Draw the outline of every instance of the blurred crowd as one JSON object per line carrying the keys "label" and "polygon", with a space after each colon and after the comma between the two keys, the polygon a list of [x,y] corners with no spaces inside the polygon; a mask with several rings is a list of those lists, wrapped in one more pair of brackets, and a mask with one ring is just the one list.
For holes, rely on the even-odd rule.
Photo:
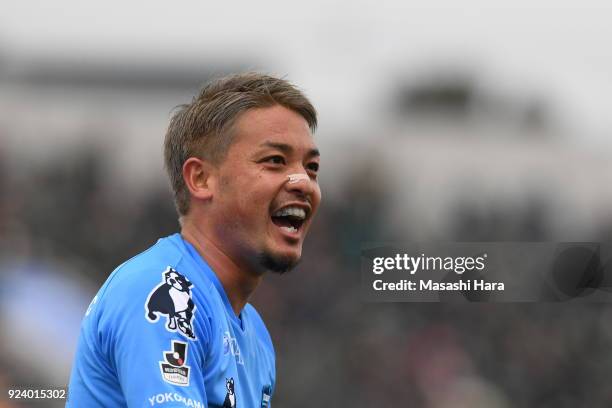
{"label": "blurred crowd", "polygon": [[[273,404],[278,407],[356,407],[409,406],[429,408],[599,407],[612,406],[612,388],[606,383],[612,375],[612,306],[604,304],[363,303],[360,294],[360,245],[365,242],[411,239],[411,231],[401,232],[385,215],[389,213],[385,172],[365,161],[356,165],[350,178],[323,205],[307,241],[303,262],[293,271],[282,276],[268,275],[251,300],[264,318],[274,340],[277,356],[278,381]],[[14,158],[0,158],[0,284],[0,385],[28,387],[61,386],[67,383],[79,322],[94,292],[117,265],[178,228],[170,192],[161,181],[159,189],[143,194],[116,191],[104,176],[105,161],[93,149],[87,149],[31,168],[26,175],[7,170]],[[494,208],[481,212],[459,202],[446,232],[448,240],[543,240],[552,238],[545,202],[537,201],[521,210]],[[0,407],[31,406],[12,401]]]}
{"label": "blurred crowd", "polygon": [[566,408],[612,407],[612,304],[567,301],[554,303],[367,303],[361,297],[360,249],[365,243],[516,241],[612,242],[612,161],[609,154],[612,123],[609,111],[612,17],[609,1],[538,2],[436,1],[311,1],[292,8],[285,1],[259,2],[146,2],[61,0],[52,2],[4,1],[0,21],[0,408],[64,406],[61,401],[23,402],[5,399],[7,388],[62,387],[67,384],[82,317],[96,291],[116,266],[179,228],[162,166],[161,143],[173,107],[189,101],[206,79],[226,73],[253,69],[283,76],[304,89],[320,113],[316,142],[322,153],[320,179],[324,199],[305,245],[302,264],[286,275],[267,275],[251,299],[269,328],[276,348],[278,380],[273,399],[273,407]]}

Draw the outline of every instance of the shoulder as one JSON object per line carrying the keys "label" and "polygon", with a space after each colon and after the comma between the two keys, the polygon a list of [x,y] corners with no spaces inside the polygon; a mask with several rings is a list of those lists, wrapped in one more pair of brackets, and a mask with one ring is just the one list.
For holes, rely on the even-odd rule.
{"label": "shoulder", "polygon": [[167,268],[180,262],[182,257],[181,252],[175,249],[168,238],[161,238],[154,245],[121,264],[111,273],[98,292],[94,299],[92,313],[98,319],[107,320],[113,317],[125,317],[138,310],[138,306],[147,296],[151,289],[161,282],[164,272]]}
{"label": "shoulder", "polygon": [[119,265],[111,274],[105,283],[106,291],[113,289],[124,288],[133,288],[142,285],[147,285],[154,281],[159,280],[163,272],[167,267],[179,264],[184,254],[172,243],[171,237],[160,239],[151,247]]}
{"label": "shoulder", "polygon": [[[195,331],[207,330],[208,327],[193,324],[193,320],[206,317],[210,311],[205,296],[193,296],[194,278],[201,279],[197,269],[185,259],[186,255],[171,236],[158,240],[156,244],[122,264],[114,270],[100,290],[95,308],[96,319],[100,324],[99,328],[106,333],[112,334],[120,331],[131,332],[142,329],[143,324],[147,325],[164,326],[161,321],[168,319],[168,330],[179,334],[189,339],[200,337]],[[205,326],[208,326],[208,319],[204,319]],[[201,333],[205,339],[208,333]]]}

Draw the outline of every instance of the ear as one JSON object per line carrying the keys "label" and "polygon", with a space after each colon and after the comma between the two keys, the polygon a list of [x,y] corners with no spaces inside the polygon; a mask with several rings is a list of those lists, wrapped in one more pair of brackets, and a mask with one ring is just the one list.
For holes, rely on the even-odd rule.
{"label": "ear", "polygon": [[194,157],[190,157],[183,165],[183,179],[190,192],[191,197],[194,199],[205,201],[212,199],[215,183],[215,167],[210,163],[204,160]]}

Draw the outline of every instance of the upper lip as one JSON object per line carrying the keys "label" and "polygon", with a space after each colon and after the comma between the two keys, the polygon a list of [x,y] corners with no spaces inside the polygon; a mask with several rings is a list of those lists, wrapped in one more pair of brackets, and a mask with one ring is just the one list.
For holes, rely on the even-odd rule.
{"label": "upper lip", "polygon": [[273,214],[282,209],[289,207],[295,207],[300,208],[304,210],[306,214],[306,216],[304,220],[308,219],[312,210],[310,205],[308,203],[302,202],[293,202],[289,203],[286,203],[281,206],[278,207],[271,212],[271,214]]}

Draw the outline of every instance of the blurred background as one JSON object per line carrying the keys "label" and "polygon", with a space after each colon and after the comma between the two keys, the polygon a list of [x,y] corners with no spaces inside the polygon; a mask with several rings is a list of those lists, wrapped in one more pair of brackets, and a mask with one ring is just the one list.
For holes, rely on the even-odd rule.
{"label": "blurred background", "polygon": [[[274,407],[376,407],[386,405],[420,407],[612,407],[612,304],[364,304],[360,297],[359,253],[362,243],[406,241],[610,241],[612,237],[612,181],[610,96],[612,92],[612,6],[603,1],[482,1],[312,1],[289,5],[285,2],[124,2],[113,0],[96,3],[60,0],[52,2],[24,1],[2,4],[0,31],[0,388],[64,386],[68,380],[81,319],[94,293],[116,265],[179,229],[160,155],[162,140],[174,106],[188,101],[207,79],[235,71],[258,70],[284,76],[304,89],[320,112],[320,126],[315,138],[322,152],[321,183],[325,200],[308,240],[302,265],[286,276],[269,276],[252,298],[276,342],[278,378]],[[0,407],[57,406],[48,402],[18,404],[2,395]]]}

